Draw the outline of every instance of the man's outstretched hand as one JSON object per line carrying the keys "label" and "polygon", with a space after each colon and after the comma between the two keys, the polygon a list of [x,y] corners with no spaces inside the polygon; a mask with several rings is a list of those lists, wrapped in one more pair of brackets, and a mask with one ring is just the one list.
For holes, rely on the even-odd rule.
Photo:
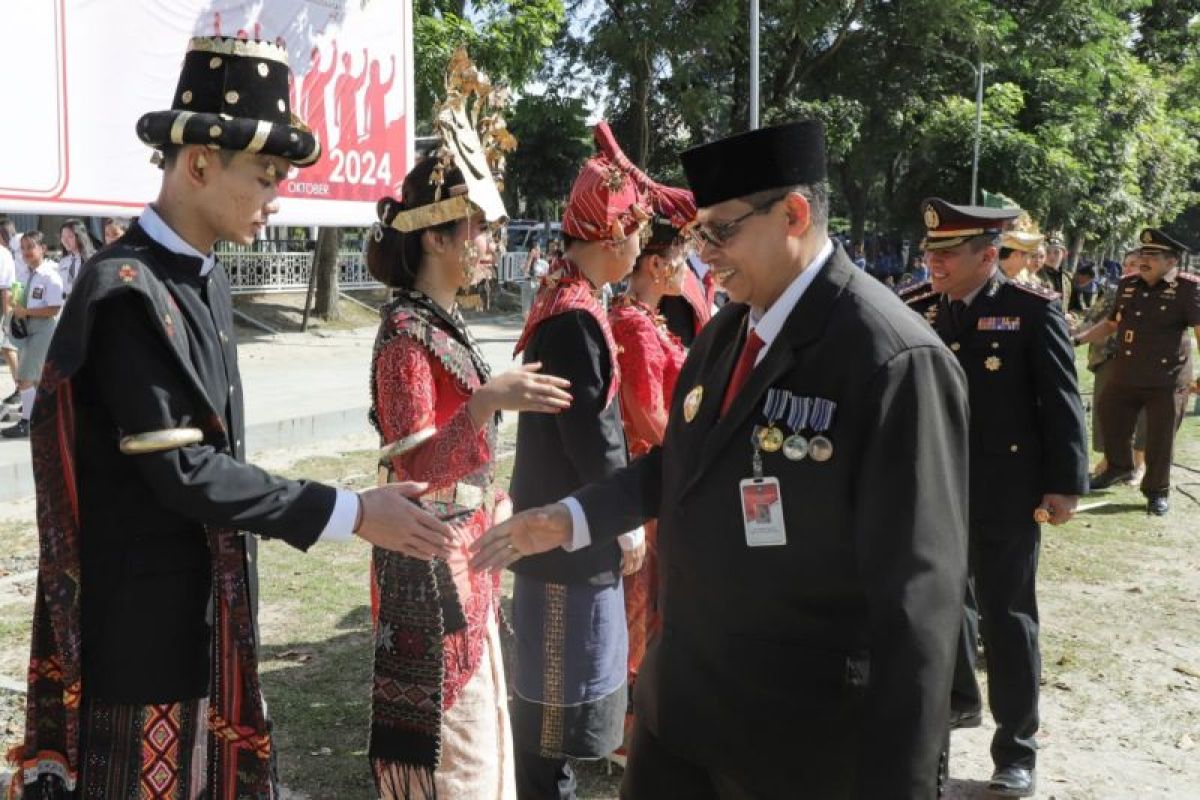
{"label": "man's outstretched hand", "polygon": [[524,556],[546,552],[571,541],[572,523],[569,509],[560,503],[524,511],[494,527],[470,546],[473,553],[470,566],[476,570],[502,570]]}

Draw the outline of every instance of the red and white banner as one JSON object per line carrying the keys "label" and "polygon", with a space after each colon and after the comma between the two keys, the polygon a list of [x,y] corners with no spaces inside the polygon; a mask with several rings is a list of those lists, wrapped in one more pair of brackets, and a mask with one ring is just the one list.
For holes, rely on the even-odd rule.
{"label": "red and white banner", "polygon": [[294,77],[291,100],[293,112],[313,128],[325,149],[317,165],[290,173],[282,186],[281,210],[272,223],[314,225],[368,225],[374,218],[374,201],[384,194],[396,194],[413,155],[413,72],[411,0],[7,0],[3,4],[4,45],[0,47],[0,74],[8,77],[0,104],[0,211],[59,214],[132,215],[157,194],[161,172],[150,163],[150,151],[135,136],[135,123],[144,112],[169,108],[189,37],[196,35],[222,35],[274,40],[286,47]]}

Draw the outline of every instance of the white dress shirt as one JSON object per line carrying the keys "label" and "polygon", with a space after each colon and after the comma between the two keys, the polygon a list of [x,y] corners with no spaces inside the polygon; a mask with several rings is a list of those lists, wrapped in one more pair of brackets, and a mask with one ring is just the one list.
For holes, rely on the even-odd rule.
{"label": "white dress shirt", "polygon": [[[152,205],[147,204],[137,222],[148,236],[167,249],[177,254],[203,259],[200,273],[202,277],[207,277],[216,266],[216,253],[203,254],[178,235],[157,213]],[[360,502],[357,493],[337,487],[335,505],[325,526],[319,537],[318,541],[345,541],[352,538],[354,526],[357,519]]]}
{"label": "white dress shirt", "polygon": [[[817,255],[788,286],[771,307],[763,311],[751,307],[748,319],[748,329],[757,333],[763,344],[756,358],[755,365],[760,364],[799,300],[832,255],[834,248],[832,241],[827,238]],[[562,546],[565,550],[572,552],[591,544],[590,529],[582,506],[575,498],[569,496],[561,501],[569,510],[572,523],[572,535],[571,542]],[[622,548],[627,549],[622,541]]]}

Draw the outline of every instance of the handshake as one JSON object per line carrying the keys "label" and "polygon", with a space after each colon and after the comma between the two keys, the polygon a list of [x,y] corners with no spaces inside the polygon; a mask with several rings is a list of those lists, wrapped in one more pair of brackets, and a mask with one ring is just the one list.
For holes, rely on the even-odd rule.
{"label": "handshake", "polygon": [[570,542],[572,529],[570,513],[564,504],[556,504],[529,510],[501,522],[502,513],[497,514],[497,525],[475,542],[468,543],[461,532],[422,508],[415,500],[429,489],[427,483],[399,482],[359,492],[360,508],[354,534],[374,545],[418,559],[445,558],[467,543],[472,551],[471,568],[477,570],[502,570],[523,556],[544,552]]}

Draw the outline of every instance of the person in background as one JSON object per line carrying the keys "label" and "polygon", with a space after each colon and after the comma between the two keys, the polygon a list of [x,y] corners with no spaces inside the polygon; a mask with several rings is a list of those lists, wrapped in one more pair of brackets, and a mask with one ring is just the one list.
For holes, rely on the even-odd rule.
{"label": "person in background", "polygon": [[1040,285],[1033,268],[1036,252],[1043,239],[1043,235],[1024,231],[1009,230],[1003,233],[1000,238],[999,251],[999,270],[1011,281],[1026,285]]}
{"label": "person in background", "polygon": [[103,222],[103,237],[105,246],[110,244],[122,237],[129,226],[129,218],[113,217],[111,218],[105,218]]}
{"label": "person in background", "polygon": [[3,431],[0,435],[7,439],[28,438],[30,430],[30,421],[43,368],[64,298],[62,282],[55,263],[45,258],[46,249],[41,231],[32,231],[22,236],[22,251],[24,260],[31,270],[21,298],[12,309],[13,335],[20,339],[21,352],[17,374],[17,388],[20,394],[21,407],[20,418],[16,424]]}
{"label": "person in background", "polygon": [[14,383],[14,391],[0,402],[0,422],[4,422],[11,416],[20,415],[9,407],[19,404],[20,394],[16,387],[18,366],[17,345],[15,341],[11,340],[9,330],[17,280],[15,262],[7,246],[0,247],[0,353],[8,367],[10,375]]}
{"label": "person in background", "polygon": [[82,221],[78,219],[67,219],[60,228],[60,243],[63,250],[63,254],[58,264],[58,269],[63,285],[64,301],[70,294],[76,279],[83,266],[96,251],[90,235]]}
{"label": "person in background", "polygon": [[543,257],[540,245],[534,244],[527,256],[524,268],[525,279],[522,283],[522,309],[523,315],[528,315],[531,305],[543,279],[549,271],[549,261]]}

